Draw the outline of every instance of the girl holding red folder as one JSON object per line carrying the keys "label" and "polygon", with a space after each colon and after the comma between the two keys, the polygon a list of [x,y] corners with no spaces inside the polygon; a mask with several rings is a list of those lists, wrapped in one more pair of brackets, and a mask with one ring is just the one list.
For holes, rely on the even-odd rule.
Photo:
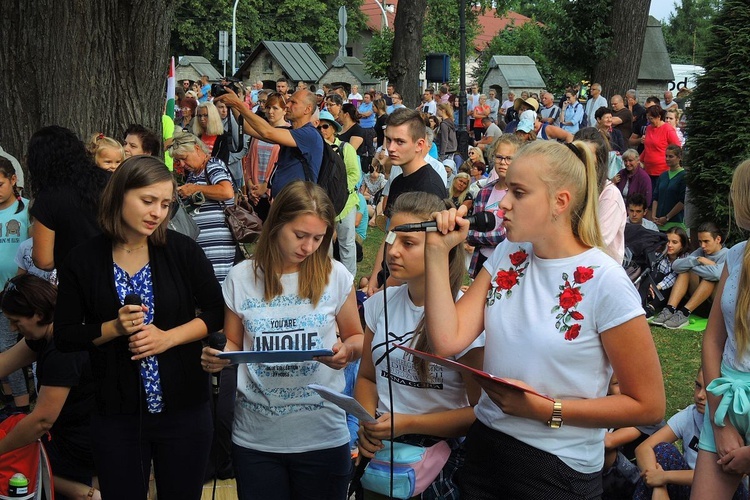
{"label": "girl holding red folder", "polygon": [[[450,250],[465,239],[469,225],[460,209],[432,214],[440,231],[428,234],[425,249],[426,280],[425,317],[430,344],[437,355],[448,356],[462,351],[485,330],[486,340],[484,370],[528,387],[555,400],[478,379],[484,390],[475,411],[477,419],[466,438],[467,460],[456,476],[462,499],[493,498],[547,498],[566,499],[599,498],[602,492],[601,475],[604,453],[604,428],[652,424],[664,418],[665,398],[658,358],[637,292],[619,264],[604,253],[597,215],[597,189],[594,156],[581,141],[566,146],[551,141],[536,141],[519,150],[507,171],[508,194],[501,201],[507,238],[496,249],[464,296],[455,304],[450,293],[446,262]],[[607,396],[608,382],[614,370],[620,381],[621,395]]]}

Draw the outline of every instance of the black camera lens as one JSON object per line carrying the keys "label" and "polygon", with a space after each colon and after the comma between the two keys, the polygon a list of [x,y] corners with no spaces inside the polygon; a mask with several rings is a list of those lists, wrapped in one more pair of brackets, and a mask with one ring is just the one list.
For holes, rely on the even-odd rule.
{"label": "black camera lens", "polygon": [[220,96],[228,93],[221,84],[217,83],[211,85],[211,95],[214,97],[218,97]]}

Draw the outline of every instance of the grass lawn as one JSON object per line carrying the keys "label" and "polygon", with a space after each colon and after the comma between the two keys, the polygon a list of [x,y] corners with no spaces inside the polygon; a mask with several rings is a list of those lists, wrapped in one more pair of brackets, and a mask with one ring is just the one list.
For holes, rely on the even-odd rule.
{"label": "grass lawn", "polygon": [[[666,418],[670,417],[679,410],[693,403],[693,381],[700,362],[700,353],[702,338],[701,333],[684,330],[672,330],[656,327],[651,328],[660,359],[667,398],[667,409]],[[363,276],[369,276],[371,271],[377,251],[384,237],[384,233],[378,229],[370,227],[368,233],[368,237],[364,243],[364,260],[358,264],[357,280]]]}

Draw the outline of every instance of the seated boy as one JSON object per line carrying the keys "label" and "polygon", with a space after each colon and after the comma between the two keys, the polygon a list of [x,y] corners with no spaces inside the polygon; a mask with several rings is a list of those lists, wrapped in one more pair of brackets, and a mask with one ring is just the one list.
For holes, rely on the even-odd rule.
{"label": "seated boy", "polygon": [[657,225],[653,222],[645,217],[647,209],[645,197],[640,193],[635,193],[627,198],[628,218],[628,222],[635,224],[639,224],[648,229],[655,231],[659,230]]}
{"label": "seated boy", "polygon": [[[668,305],[652,320],[652,324],[661,325],[670,329],[677,329],[682,328],[688,324],[690,314],[708,299],[712,298],[721,275],[728,250],[722,246],[723,237],[718,227],[713,222],[704,222],[697,229],[698,239],[701,247],[685,258],[675,260],[671,268],[678,274],[669,296]],[[685,305],[679,306],[689,292],[690,296]]]}

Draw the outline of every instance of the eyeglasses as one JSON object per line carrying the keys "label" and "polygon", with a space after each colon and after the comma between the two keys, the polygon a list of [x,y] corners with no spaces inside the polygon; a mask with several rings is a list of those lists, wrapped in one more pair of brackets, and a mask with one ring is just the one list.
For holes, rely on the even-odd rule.
{"label": "eyeglasses", "polygon": [[318,125],[317,129],[319,130],[323,129],[326,130],[330,128],[332,126],[326,123],[321,123],[323,124]]}
{"label": "eyeglasses", "polygon": [[261,99],[260,101],[259,99],[259,103],[262,104],[264,104],[268,101],[266,100]]}
{"label": "eyeglasses", "polygon": [[512,156],[495,155],[495,159],[497,162],[504,163],[510,163],[514,157]]}
{"label": "eyeglasses", "polygon": [[334,102],[327,102],[326,105],[328,107],[335,106],[339,106],[341,105]]}

